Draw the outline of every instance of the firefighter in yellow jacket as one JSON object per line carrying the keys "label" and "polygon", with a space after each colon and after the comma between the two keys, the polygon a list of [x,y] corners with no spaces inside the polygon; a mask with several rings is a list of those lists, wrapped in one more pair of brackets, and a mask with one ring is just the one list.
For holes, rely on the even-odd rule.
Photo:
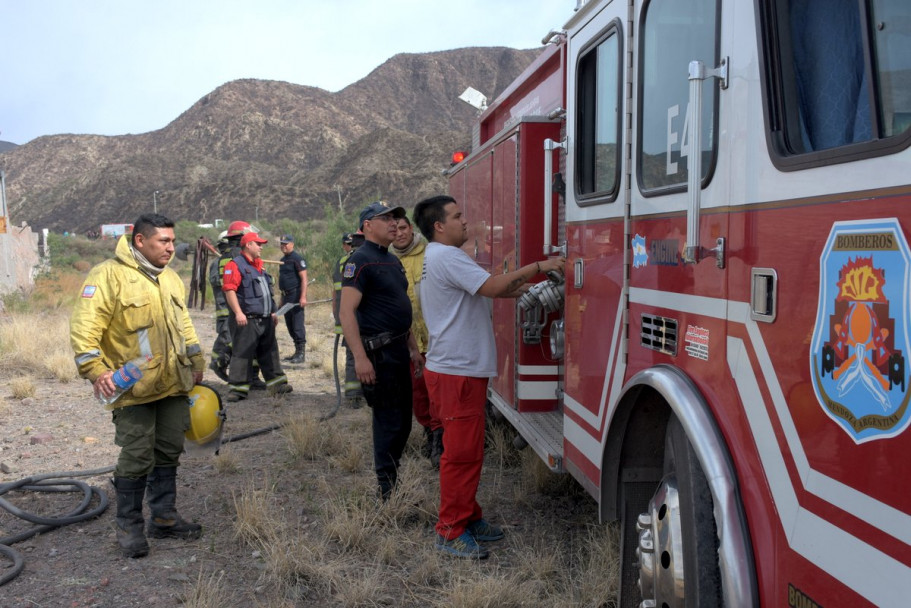
{"label": "firefighter in yellow jacket", "polygon": [[86,279],[71,318],[70,338],[80,376],[92,382],[95,396],[111,397],[115,392],[112,374],[126,362],[146,356],[142,378],[109,406],[115,428],[115,443],[122,448],[115,467],[113,483],[117,494],[117,540],[125,557],[142,557],[150,551],[144,530],[143,499],[147,494],[150,513],[148,535],[154,538],[199,538],[202,526],[184,521],[176,510],[176,471],[183,448],[184,435],[190,424],[188,393],[203,377],[204,357],[186,306],[185,289],[181,278],[167,266],[174,253],[174,222],[161,215],[148,213],[135,221],[133,234],[123,236],[118,243],[115,258],[94,266]]}

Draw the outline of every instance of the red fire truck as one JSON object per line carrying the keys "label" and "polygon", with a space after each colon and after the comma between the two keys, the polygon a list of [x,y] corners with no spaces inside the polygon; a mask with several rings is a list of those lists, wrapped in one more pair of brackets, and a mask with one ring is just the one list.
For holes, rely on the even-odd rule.
{"label": "red fire truck", "polygon": [[911,384],[907,361],[911,335],[911,3],[900,0],[592,0],[580,3],[563,28],[547,34],[544,53],[477,119],[470,155],[449,170],[450,188],[470,223],[466,250],[493,273],[511,270],[557,251],[568,258],[565,276],[546,277],[518,302],[498,300],[492,305],[500,375],[490,383],[489,399],[554,471],[570,473],[598,501],[601,519],[622,522],[621,606],[911,606]]}

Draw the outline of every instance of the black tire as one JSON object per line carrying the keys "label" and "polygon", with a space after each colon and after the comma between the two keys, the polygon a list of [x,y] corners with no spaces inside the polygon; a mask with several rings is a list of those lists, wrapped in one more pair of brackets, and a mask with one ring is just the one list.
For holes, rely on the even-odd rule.
{"label": "black tire", "polygon": [[713,512],[713,500],[707,481],[693,449],[679,420],[672,416],[668,424],[665,443],[664,472],[665,478],[675,477],[679,496],[681,528],[682,532],[686,607],[709,608],[722,605],[721,578],[718,555],[718,538]]}

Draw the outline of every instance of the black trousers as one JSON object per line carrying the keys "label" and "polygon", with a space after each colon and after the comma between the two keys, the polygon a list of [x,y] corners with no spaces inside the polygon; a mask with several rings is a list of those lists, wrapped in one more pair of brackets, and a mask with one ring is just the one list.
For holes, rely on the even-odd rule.
{"label": "black trousers", "polygon": [[[305,311],[303,307],[298,306],[287,312],[284,316],[286,326],[290,336],[296,346],[306,344],[305,315]],[[282,305],[289,303],[296,303],[300,301],[301,291],[299,289],[282,292]]]}
{"label": "black trousers", "polygon": [[410,367],[407,349],[397,345],[391,345],[368,353],[376,373],[376,383],[372,385],[362,385],[365,400],[372,409],[372,425],[374,449],[374,465],[381,494],[385,499],[395,486],[401,457],[410,434],[412,421],[412,391]]}
{"label": "black trousers", "polygon": [[212,360],[221,368],[227,368],[231,357],[231,332],[228,315],[219,315],[220,310],[216,308],[216,317],[215,321],[216,327],[216,338],[212,348]]}
{"label": "black trousers", "polygon": [[258,361],[267,386],[287,381],[280,364],[274,324],[271,316],[263,318],[248,317],[248,324],[242,327],[237,325],[236,319],[232,313],[230,320],[230,324],[233,341],[232,355],[228,371],[229,384],[233,390],[245,393],[249,391],[250,384],[255,376],[253,364],[254,360]]}

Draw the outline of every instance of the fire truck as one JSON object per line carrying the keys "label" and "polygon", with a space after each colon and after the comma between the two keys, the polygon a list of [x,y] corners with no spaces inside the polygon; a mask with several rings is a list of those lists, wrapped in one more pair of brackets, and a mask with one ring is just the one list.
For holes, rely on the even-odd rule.
{"label": "fire truck", "polygon": [[601,521],[620,520],[622,561],[619,603],[623,606],[911,606],[911,385],[907,360],[911,339],[911,3],[892,0],[581,0],[563,27],[546,35],[542,54],[477,117],[470,154],[448,170],[449,188],[469,222],[465,251],[491,272],[506,272],[559,252],[568,259],[563,276],[540,276],[520,301],[496,300],[492,306],[499,370],[489,387],[489,401],[554,471],[570,473],[598,502]]}

